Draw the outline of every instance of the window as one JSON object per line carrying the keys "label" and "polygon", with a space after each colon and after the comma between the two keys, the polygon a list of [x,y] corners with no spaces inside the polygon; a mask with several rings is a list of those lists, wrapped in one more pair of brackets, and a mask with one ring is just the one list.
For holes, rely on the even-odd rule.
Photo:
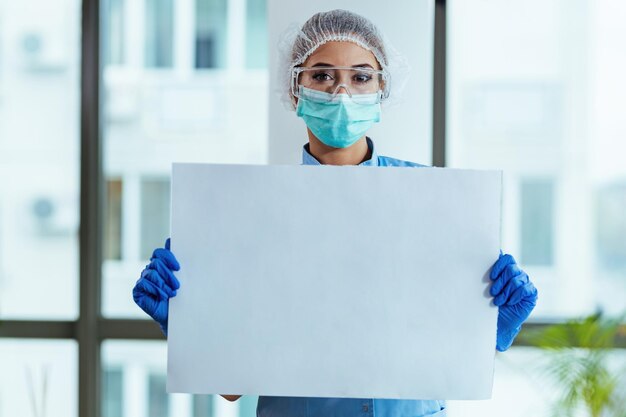
{"label": "window", "polygon": [[260,68],[267,68],[268,62],[267,17],[266,0],[247,0],[246,11],[246,67],[251,69]]}
{"label": "window", "polygon": [[119,179],[109,179],[106,184],[106,193],[105,222],[106,228],[104,232],[104,237],[105,249],[104,258],[108,260],[121,260],[121,255],[122,251],[121,247],[122,235],[121,237],[122,227],[122,181]]}
{"label": "window", "polygon": [[[448,401],[448,416],[453,417],[482,417],[489,416],[526,417],[530,416],[543,417],[553,416],[556,400],[557,387],[554,386],[554,381],[547,376],[546,365],[548,357],[554,358],[559,353],[543,351],[537,348],[525,347],[513,347],[504,354],[497,354],[495,360],[494,388],[492,398],[486,401]],[[626,351],[622,349],[615,349],[610,358],[607,369],[614,376],[620,375],[626,365]],[[523,401],[518,400],[523,397]]]}
{"label": "window", "polygon": [[37,416],[44,415],[48,417],[78,417],[77,400],[78,385],[77,380],[77,362],[78,352],[76,342],[67,340],[61,341],[53,341],[14,339],[0,339],[0,408],[0,416]]}
{"label": "window", "polygon": [[[254,417],[256,413],[256,397],[243,397],[236,402],[230,402],[218,396],[210,395],[166,394],[166,361],[167,355],[165,342],[158,341],[137,341],[117,340],[103,342],[102,358],[103,376],[103,407],[116,417]],[[121,410],[122,411],[114,415],[112,410]]]}
{"label": "window", "polygon": [[521,185],[521,261],[527,265],[539,265],[550,266],[553,262],[553,197],[554,193],[552,180],[547,180],[524,179]]}
{"label": "window", "polygon": [[[106,179],[104,225],[102,310],[106,317],[148,318],[133,302],[130,291],[156,247],[162,247],[169,234],[169,179],[172,162],[266,163],[269,148],[266,130],[255,126],[267,126],[268,71],[259,60],[245,61],[246,49],[262,55],[266,27],[265,2],[252,1],[230,5],[226,0],[205,0],[136,2],[121,1],[124,22],[135,22],[144,29],[125,30],[120,34],[128,59],[118,63],[106,62],[103,71],[103,104],[106,116],[103,120],[103,168]],[[166,63],[173,71],[152,71],[157,62]],[[145,55],[155,64],[146,69],[137,58]],[[109,17],[103,34],[110,33],[116,20]],[[246,110],[251,97],[258,98],[253,111]],[[255,33],[248,48],[245,43],[250,30]],[[241,123],[241,111],[246,111],[247,123]],[[113,4],[103,3],[103,11],[110,11]],[[227,47],[227,42],[240,43],[241,47]],[[234,37],[227,40],[227,24]],[[246,76],[236,75],[232,70],[243,71]],[[255,69],[247,68],[254,61]],[[151,44],[147,51],[141,48]],[[251,18],[255,23],[247,26]]]}
{"label": "window", "polygon": [[166,375],[163,373],[150,373],[148,376],[148,415],[152,417],[165,417],[169,416],[169,405],[168,396],[164,395],[166,392]]}
{"label": "window", "polygon": [[515,255],[522,266],[537,283],[541,301],[532,317],[571,317],[593,312],[597,308],[616,313],[622,311],[626,290],[626,271],[622,269],[624,254],[623,236],[624,190],[626,144],[621,101],[626,92],[626,56],[623,51],[625,5],[609,1],[584,1],[573,5],[563,1],[479,0],[465,1],[449,1],[447,160],[450,167],[496,169],[504,171],[503,250]]}
{"label": "window", "polygon": [[146,25],[145,30],[145,66],[149,68],[165,68],[172,67],[174,50],[173,41],[173,0],[150,0],[144,2],[146,10],[145,21]]}
{"label": "window", "polygon": [[163,247],[164,243],[164,237],[169,236],[169,219],[170,197],[169,180],[157,179],[144,179],[141,184],[141,255],[145,260],[150,258],[153,250],[158,247]]}
{"label": "window", "polygon": [[122,369],[116,368],[105,368],[103,371],[103,398],[102,402],[103,410],[103,417],[121,417],[123,414],[123,374]]}
{"label": "window", "polygon": [[12,3],[0,2],[0,177],[4,179],[0,183],[0,319],[26,319],[71,320],[78,316],[79,153],[79,63],[80,9],[78,0],[61,0],[53,3],[40,0],[24,0],[19,3],[20,7],[9,7]]}
{"label": "window", "polygon": [[597,233],[596,238],[596,242],[598,261],[599,265],[603,270],[617,274],[626,272],[626,181],[622,180],[617,180],[608,185],[602,186],[597,191],[596,214]]}
{"label": "window", "polygon": [[104,60],[106,65],[122,65],[125,61],[124,34],[125,30],[124,26],[126,23],[124,19],[124,0],[107,0],[103,2],[103,14],[106,21],[104,28],[106,32],[102,39],[102,44],[104,51]]}
{"label": "window", "polygon": [[222,68],[226,66],[226,44],[227,4],[225,0],[196,0],[196,31],[195,46],[196,44],[195,65],[196,68]]}

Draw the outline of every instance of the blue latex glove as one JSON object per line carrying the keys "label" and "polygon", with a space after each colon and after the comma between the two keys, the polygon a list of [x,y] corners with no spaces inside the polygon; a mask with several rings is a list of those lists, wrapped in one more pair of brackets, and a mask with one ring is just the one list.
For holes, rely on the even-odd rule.
{"label": "blue latex glove", "polygon": [[497,338],[496,349],[501,352],[508,349],[519,332],[523,323],[528,317],[536,304],[538,292],[526,273],[520,269],[512,256],[501,252],[500,256],[491,269],[490,278],[493,280],[490,293],[494,298],[493,303],[499,307],[497,326]]}
{"label": "blue latex glove", "polygon": [[170,298],[176,295],[176,291],[180,286],[179,280],[175,277],[173,271],[178,271],[181,267],[170,249],[170,239],[168,238],[165,243],[165,248],[159,248],[155,249],[149,263],[143,271],[133,290],[133,298],[136,304],[159,324],[164,334],[167,336],[168,310],[169,297]]}

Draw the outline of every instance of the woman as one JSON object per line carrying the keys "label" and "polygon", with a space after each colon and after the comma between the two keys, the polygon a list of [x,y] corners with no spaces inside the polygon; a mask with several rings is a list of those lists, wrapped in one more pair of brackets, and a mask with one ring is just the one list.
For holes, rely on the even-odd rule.
{"label": "woman", "polygon": [[[303,165],[355,165],[420,167],[424,165],[377,155],[372,140],[365,135],[369,128],[380,120],[381,104],[390,96],[392,80],[389,71],[388,52],[379,33],[372,23],[358,15],[344,10],[336,10],[316,14],[307,21],[290,44],[289,64],[285,72],[289,77],[288,99],[297,114],[306,123],[309,142],[303,147]],[[307,416],[314,417],[344,416],[442,416],[446,413],[444,400],[404,400],[274,397],[259,397],[257,416]],[[526,274],[517,265],[512,256],[501,254],[491,270],[492,285],[490,291],[499,309],[496,350],[501,351],[508,349],[535,305],[537,298],[537,291]],[[168,298],[175,296],[179,283],[174,274],[180,267],[171,251],[168,238],[164,248],[155,249],[150,263],[142,273],[133,291],[134,301],[159,324],[167,335]],[[240,397],[224,395],[232,401]]]}

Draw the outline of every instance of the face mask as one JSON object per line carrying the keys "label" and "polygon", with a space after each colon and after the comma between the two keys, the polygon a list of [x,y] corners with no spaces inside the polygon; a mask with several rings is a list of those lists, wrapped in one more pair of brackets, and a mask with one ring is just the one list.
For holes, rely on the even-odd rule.
{"label": "face mask", "polygon": [[353,95],[352,98],[346,94],[333,95],[328,93],[301,87],[300,95],[295,113],[304,120],[307,126],[318,139],[328,146],[336,148],[347,148],[363,137],[373,124],[380,121],[381,110],[379,97],[379,93]]}

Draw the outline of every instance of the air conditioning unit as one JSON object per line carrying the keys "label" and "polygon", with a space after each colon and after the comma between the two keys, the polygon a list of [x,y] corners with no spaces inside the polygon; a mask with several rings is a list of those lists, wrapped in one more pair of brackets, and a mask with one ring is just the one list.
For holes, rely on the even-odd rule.
{"label": "air conditioning unit", "polygon": [[23,32],[19,40],[19,48],[22,66],[24,70],[28,71],[45,72],[60,72],[65,70],[67,66],[67,51],[68,47],[64,44],[63,31],[60,33],[53,30],[45,30],[45,27],[40,29]]}
{"label": "air conditioning unit", "polygon": [[65,236],[77,233],[79,224],[78,201],[74,198],[68,198],[45,196],[34,198],[31,205],[31,211],[36,233],[43,236]]}

